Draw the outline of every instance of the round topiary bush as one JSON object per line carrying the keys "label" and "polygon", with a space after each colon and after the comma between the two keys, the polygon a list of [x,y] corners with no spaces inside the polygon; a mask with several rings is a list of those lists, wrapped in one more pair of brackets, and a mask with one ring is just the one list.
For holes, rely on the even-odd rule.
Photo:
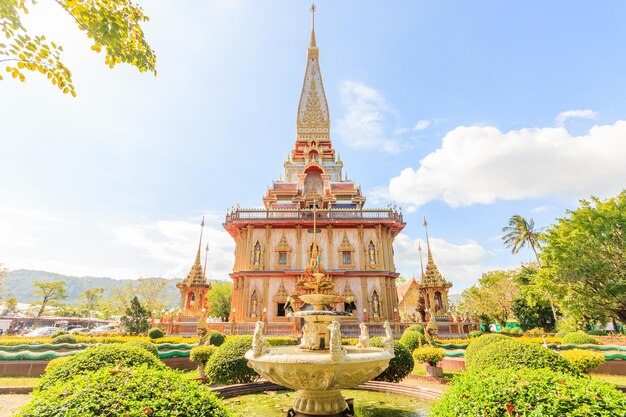
{"label": "round topiary bush", "polygon": [[69,332],[65,330],[58,330],[50,336],[53,339],[59,336],[65,335],[69,335]]}
{"label": "round topiary bush", "polygon": [[150,329],[149,329],[147,334],[150,339],[157,339],[161,338],[165,336],[165,333],[159,328],[154,327]]}
{"label": "round topiary bush", "polygon": [[423,326],[419,324],[414,324],[416,325],[412,325],[406,328],[404,332],[410,332],[408,331],[418,332],[422,334],[424,334],[424,328]]}
{"label": "round topiary bush", "polygon": [[509,340],[506,336],[499,334],[485,334],[472,341],[466,349],[464,355],[465,363],[466,367],[469,367],[475,356],[478,351],[489,344],[497,342],[503,340]]}
{"label": "round topiary bush", "polygon": [[561,352],[561,357],[565,359],[569,364],[581,373],[586,373],[602,365],[605,361],[605,357],[599,352],[589,351],[578,349],[574,349]]}
{"label": "round topiary bush", "polygon": [[[405,346],[398,342],[394,342],[394,358],[390,360],[388,368],[373,380],[388,382],[398,382],[404,379],[414,369],[415,363],[410,351]],[[379,348],[383,347],[382,337],[375,337],[370,340],[370,346]]]}
{"label": "round topiary bush", "polygon": [[579,374],[574,368],[557,353],[538,344],[518,341],[513,339],[509,339],[492,343],[479,349],[474,355],[469,364],[466,360],[466,367],[470,370],[478,371],[491,368],[502,369],[509,369],[513,370],[521,368],[530,368],[534,369],[547,368],[556,371],[573,374]]}
{"label": "round topiary bush", "polygon": [[453,379],[450,387],[443,396],[431,409],[430,417],[487,416],[503,416],[586,417],[590,416],[601,417],[623,416],[626,409],[626,395],[617,390],[614,385],[596,380],[574,376],[543,369],[522,369],[516,370],[505,369],[486,372],[466,372]]}
{"label": "round topiary bush", "polygon": [[511,333],[511,329],[508,327],[504,327],[501,329],[501,333],[504,334],[509,334]]}
{"label": "round topiary bush", "polygon": [[601,343],[598,340],[580,331],[579,332],[575,332],[567,334],[563,338],[563,344],[570,344],[577,345],[592,344],[597,345]]}
{"label": "round topiary bush", "polygon": [[225,334],[221,332],[217,331],[210,331],[207,337],[207,342],[208,340],[209,344],[217,347],[221,346],[224,342],[226,338]]}
{"label": "round topiary bush", "polygon": [[445,356],[445,352],[443,349],[430,346],[426,346],[421,348],[415,349],[412,354],[415,363],[426,363],[431,366],[436,366]]}
{"label": "round topiary bush", "polygon": [[180,416],[196,416],[229,417],[230,414],[214,394],[199,384],[188,380],[182,375],[170,370],[158,370],[144,365],[137,368],[104,369],[84,375],[80,375],[66,382],[57,384],[35,394],[31,402],[20,410],[19,417],[62,416],[96,417],[103,416],[116,417],[139,416],[161,417]]}
{"label": "round topiary bush", "polygon": [[159,356],[159,352],[157,347],[154,343],[140,340],[128,343],[128,344],[132,346],[137,346],[144,349],[154,355],[158,358]]}
{"label": "round topiary bush", "polygon": [[523,330],[519,327],[518,327],[511,328],[510,333],[510,334],[514,335],[518,335],[520,336],[524,334]]}
{"label": "round topiary bush", "polygon": [[469,331],[468,336],[470,338],[477,338],[483,335],[483,332],[479,330]]}
{"label": "round topiary bush", "polygon": [[555,334],[555,338],[556,337],[562,338],[571,333],[571,331],[567,330],[560,330]]}
{"label": "round topiary bush", "polygon": [[247,361],[244,357],[245,353],[252,348],[252,336],[234,336],[228,338],[225,343],[221,345],[208,361],[206,365],[206,377],[213,383],[228,385],[232,384],[247,383],[255,381],[259,376],[252,368],[247,367]]}
{"label": "round topiary bush", "polygon": [[416,349],[420,347],[420,339],[421,341],[421,345],[427,344],[426,340],[423,334],[413,331],[404,332],[399,341],[399,343],[403,345],[407,348],[409,352],[412,352]]}
{"label": "round topiary bush", "polygon": [[62,356],[64,357],[60,357],[53,359],[46,365],[45,370],[46,373],[50,371],[61,364],[66,362],[72,357],[70,356]]}
{"label": "round topiary bush", "polygon": [[36,390],[43,391],[60,382],[65,382],[78,375],[83,375],[89,372],[105,368],[109,369],[119,367],[134,367],[145,364],[154,369],[164,369],[165,365],[151,353],[140,347],[127,344],[111,344],[91,347],[71,357],[66,361],[59,364],[51,369],[43,375]]}
{"label": "round topiary bush", "polygon": [[211,345],[200,345],[202,346],[197,346],[191,349],[189,358],[193,362],[197,364],[199,376],[206,379],[206,375],[205,368],[206,364],[213,354],[217,351],[218,347]]}
{"label": "round topiary bush", "polygon": [[524,335],[528,337],[540,337],[544,335],[545,333],[544,329],[540,328],[532,328],[534,329],[530,329],[525,332]]}
{"label": "round topiary bush", "polygon": [[76,344],[77,342],[76,338],[71,335],[67,334],[65,334],[52,338],[50,343],[55,344],[64,344],[62,343]]}

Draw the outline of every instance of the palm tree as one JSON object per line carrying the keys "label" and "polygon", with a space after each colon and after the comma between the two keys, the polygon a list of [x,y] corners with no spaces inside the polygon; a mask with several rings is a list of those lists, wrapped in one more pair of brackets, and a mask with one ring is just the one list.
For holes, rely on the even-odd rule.
{"label": "palm tree", "polygon": [[527,220],[520,215],[513,215],[509,220],[509,225],[501,229],[507,233],[501,237],[505,246],[511,248],[513,254],[517,254],[519,250],[523,248],[527,245],[532,249],[539,265],[541,268],[541,263],[537,251],[540,246],[541,237],[539,231],[535,229],[534,221],[533,219]]}
{"label": "palm tree", "polygon": [[[531,248],[535,255],[535,256],[540,269],[542,266],[537,250],[540,246],[540,241],[542,241],[541,235],[539,230],[535,229],[534,219],[527,220],[520,215],[513,215],[509,220],[509,225],[501,230],[506,233],[502,237],[505,246],[511,249],[512,253],[516,254],[527,245]],[[555,307],[551,298],[547,297],[550,303],[555,323],[558,321]]]}

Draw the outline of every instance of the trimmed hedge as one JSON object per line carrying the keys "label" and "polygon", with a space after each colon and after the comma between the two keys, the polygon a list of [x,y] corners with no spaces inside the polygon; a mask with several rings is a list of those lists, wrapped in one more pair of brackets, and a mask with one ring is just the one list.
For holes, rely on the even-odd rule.
{"label": "trimmed hedge", "polygon": [[224,342],[226,338],[225,334],[221,332],[217,331],[210,331],[207,336],[207,340],[209,344],[217,347],[221,346]]}
{"label": "trimmed hedge", "polygon": [[584,333],[579,331],[580,332],[575,332],[567,334],[563,338],[563,344],[570,344],[577,345],[590,344],[599,345],[600,343],[598,340]]}
{"label": "trimmed hedge", "polygon": [[65,343],[72,344],[76,344],[77,342],[76,338],[75,338],[71,335],[67,334],[63,334],[52,338],[50,343],[53,344],[61,344]]}
{"label": "trimmed hedge", "polygon": [[217,351],[218,347],[211,345],[204,345],[200,346],[197,346],[191,349],[189,358],[193,362],[199,364],[206,364],[206,363],[216,351]]}
{"label": "trimmed hedge", "polygon": [[418,332],[410,331],[408,332],[404,332],[399,341],[400,344],[407,348],[409,352],[413,352],[416,349],[420,347],[420,339],[422,346],[427,344],[425,336]]}
{"label": "trimmed hedge", "polygon": [[485,334],[472,341],[466,349],[464,355],[466,367],[470,367],[471,362],[473,361],[476,354],[479,350],[488,345],[502,340],[509,340],[506,336],[499,334],[496,333],[492,334]]}
{"label": "trimmed hedge", "polygon": [[65,335],[69,335],[69,332],[65,330],[58,330],[50,336],[53,339],[60,336]]}
{"label": "trimmed hedge", "polygon": [[245,353],[252,348],[252,336],[234,336],[228,338],[224,344],[219,347],[206,364],[206,377],[213,383],[228,385],[232,384],[247,383],[255,381],[260,376],[252,369],[247,366],[247,361],[244,357]]}
{"label": "trimmed hedge", "polygon": [[519,327],[515,327],[510,330],[510,334],[515,335],[520,335],[520,336],[524,334],[523,330]]}
{"label": "trimmed hedge", "polygon": [[268,346],[272,346],[273,347],[278,346],[297,345],[298,343],[298,339],[291,337],[267,337],[266,340]]}
{"label": "trimmed hedge", "polygon": [[604,330],[591,330],[586,332],[588,335],[595,336],[606,336],[610,333],[608,331]]}
{"label": "trimmed hedge", "polygon": [[470,370],[475,371],[479,371],[491,368],[515,370],[521,368],[530,368],[534,369],[547,368],[556,371],[572,374],[579,374],[568,362],[555,352],[540,345],[531,343],[518,341],[513,339],[508,339],[495,342],[482,347],[478,351],[473,354],[471,362],[466,360],[466,367]]}
{"label": "trimmed hedge", "polygon": [[592,351],[577,349],[570,350],[564,351],[560,354],[569,364],[581,373],[586,373],[602,365],[605,361],[605,357],[601,353]]}
{"label": "trimmed hedge", "polygon": [[527,330],[524,334],[525,336],[530,337],[542,337],[545,333],[544,329],[540,328],[534,328]]}
{"label": "trimmed hedge", "polygon": [[[394,342],[394,358],[390,360],[388,368],[375,378],[373,379],[377,381],[394,382],[398,382],[404,379],[414,369],[415,363],[410,351],[405,346],[398,342]],[[375,337],[370,340],[370,346],[381,348],[383,347],[382,337]]]}
{"label": "trimmed hedge", "polygon": [[200,384],[188,380],[182,375],[170,370],[153,369],[144,364],[139,368],[114,370],[104,369],[85,375],[80,375],[64,383],[57,384],[35,394],[32,401],[21,410],[17,417],[65,416],[70,417],[98,417],[103,416],[116,417],[139,416],[161,417],[180,416],[198,416],[227,417],[231,415],[216,396]]}
{"label": "trimmed hedge", "polygon": [[522,369],[518,370],[505,369],[486,372],[466,372],[454,378],[450,387],[439,401],[432,407],[430,417],[510,416],[575,417],[610,417],[623,416],[626,409],[626,396],[615,388],[612,384],[584,377],[578,377],[543,369]]}
{"label": "trimmed hedge", "polygon": [[422,334],[424,334],[424,328],[423,326],[419,324],[414,324],[416,325],[412,325],[406,328],[404,332],[410,332],[408,331],[418,332]]}
{"label": "trimmed hedge", "polygon": [[154,328],[149,329],[147,333],[148,337],[151,339],[157,339],[162,338],[166,335],[165,334],[160,328],[152,327]]}
{"label": "trimmed hedge", "polygon": [[133,342],[127,343],[132,346],[137,346],[144,349],[154,355],[158,358],[159,356],[159,351],[156,345],[150,342],[144,341],[135,341]]}
{"label": "trimmed hedge", "polygon": [[426,363],[431,366],[436,366],[443,359],[445,355],[445,351],[442,349],[430,346],[426,346],[421,348],[415,349],[412,354],[415,363]]}
{"label": "trimmed hedge", "polygon": [[61,357],[50,360],[46,366],[44,371],[45,373],[49,372],[54,368],[68,361],[71,357],[69,356],[63,356],[65,357]]}
{"label": "trimmed hedge", "polygon": [[483,332],[479,330],[473,330],[468,333],[468,337],[471,338],[477,338],[483,335]]}
{"label": "trimmed hedge", "polygon": [[51,369],[43,375],[36,389],[38,391],[43,391],[58,383],[67,381],[78,375],[84,375],[90,372],[104,368],[108,369],[118,367],[133,367],[145,364],[154,369],[163,369],[167,366],[151,353],[140,347],[127,344],[115,344],[113,345],[102,345],[89,348],[71,357],[66,361],[59,364]]}

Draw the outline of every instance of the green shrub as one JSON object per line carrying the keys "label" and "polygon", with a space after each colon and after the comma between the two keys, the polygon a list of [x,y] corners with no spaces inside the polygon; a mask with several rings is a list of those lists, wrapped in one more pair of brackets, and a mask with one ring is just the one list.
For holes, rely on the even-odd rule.
{"label": "green shrub", "polygon": [[69,332],[65,330],[58,330],[50,336],[53,339],[59,336],[65,335],[69,335]]}
{"label": "green shrub", "polygon": [[57,336],[51,339],[51,344],[64,344],[62,343],[76,344],[77,342],[76,337],[75,339],[72,335],[66,334],[58,336]]}
{"label": "green shrub", "polygon": [[278,346],[297,345],[298,343],[298,339],[291,337],[267,337],[266,340],[268,346]]}
{"label": "green shrub", "polygon": [[601,343],[596,339],[586,334],[581,331],[577,332],[570,333],[563,337],[563,344],[571,344],[575,345],[592,344],[597,345]]}
{"label": "green shrub", "polygon": [[501,333],[504,334],[509,334],[511,333],[511,329],[507,327],[503,327],[501,330]]}
{"label": "green shrub", "polygon": [[71,356],[62,356],[64,357],[59,357],[51,360],[46,366],[44,371],[45,373],[49,372],[54,368],[59,365],[68,361],[69,360]]}
{"label": "green shrub", "polygon": [[424,328],[422,325],[418,324],[414,324],[406,328],[404,332],[410,332],[408,331],[418,332],[422,334],[424,334]]}
{"label": "green shrub", "polygon": [[605,330],[591,330],[586,332],[588,335],[597,336],[605,336],[609,334],[609,332]]}
{"label": "green shrub", "polygon": [[425,338],[422,334],[418,332],[411,331],[409,332],[404,332],[399,341],[399,343],[403,345],[407,348],[409,352],[413,352],[416,349],[420,347],[420,339],[422,345],[427,343]]}
{"label": "green shrub", "polygon": [[[415,365],[413,358],[410,351],[405,346],[398,342],[394,342],[394,358],[390,360],[388,368],[373,380],[379,381],[392,382],[398,382],[402,380],[410,373],[411,373]],[[370,340],[370,347],[383,347],[382,337],[375,337]]]}
{"label": "green shrub", "polygon": [[521,368],[530,368],[534,369],[547,368],[556,371],[573,374],[579,373],[574,368],[557,353],[538,344],[519,341],[512,339],[508,339],[495,342],[481,348],[475,353],[469,364],[466,360],[466,367],[470,370],[480,371],[490,368],[515,370]]}
{"label": "green shrub", "polygon": [[417,363],[426,363],[431,366],[436,366],[445,356],[445,352],[443,349],[430,346],[424,346],[426,347],[419,348],[413,351],[412,356],[416,364]]}
{"label": "green shrub", "polygon": [[342,338],[342,345],[344,345],[355,346],[357,343],[358,345],[359,339],[357,338]]}
{"label": "green shrub", "polygon": [[165,334],[160,328],[152,327],[154,328],[149,329],[147,334],[150,339],[157,339],[162,338],[166,335]]}
{"label": "green shrub", "polygon": [[515,327],[511,329],[510,332],[513,335],[520,335],[520,336],[524,334],[523,330],[519,327]]}
{"label": "green shrub", "polygon": [[563,338],[567,335],[571,333],[571,331],[567,330],[559,330],[555,335],[555,337],[562,338]]}
{"label": "green shrub", "polygon": [[157,347],[154,343],[145,341],[138,340],[140,341],[135,341],[128,343],[129,345],[133,346],[137,346],[142,348],[154,355],[158,358],[159,356],[159,352]]}
{"label": "green shrub", "polygon": [[43,375],[36,389],[40,391],[44,390],[60,382],[65,382],[77,375],[83,375],[89,372],[104,368],[108,369],[118,367],[133,367],[145,364],[155,369],[164,369],[165,365],[152,354],[142,348],[125,344],[111,344],[91,347],[71,357],[66,361],[59,364]]}
{"label": "green shrub", "polygon": [[483,333],[483,332],[479,330],[469,331],[468,336],[470,338],[477,338],[484,334]]}
{"label": "green shrub", "polygon": [[189,358],[193,362],[199,364],[206,364],[213,354],[217,351],[218,347],[211,345],[203,345],[201,346],[197,346],[191,349]]}
{"label": "green shrub", "polygon": [[110,417],[145,416],[155,417],[188,416],[230,417],[229,413],[213,393],[199,384],[188,380],[182,375],[171,370],[157,370],[144,365],[137,368],[116,370],[104,369],[85,375],[80,375],[68,381],[51,387],[34,395],[33,400],[21,410],[17,417],[65,416],[70,417],[93,417],[106,416]]}
{"label": "green shrub", "polygon": [[540,328],[532,328],[534,329],[530,329],[525,332],[524,335],[528,337],[540,337],[544,335],[545,333],[544,329]]}
{"label": "green shrub", "polygon": [[206,377],[213,383],[228,385],[230,384],[247,383],[255,381],[259,376],[252,368],[247,367],[247,361],[244,357],[245,353],[252,348],[252,336],[236,336],[227,338],[226,342],[218,348],[206,364]]}
{"label": "green shrub", "polygon": [[466,367],[470,367],[471,363],[479,350],[488,345],[502,340],[508,340],[506,336],[497,333],[495,334],[485,334],[472,341],[466,349],[464,355],[465,363]]}
{"label": "green shrub", "polygon": [[505,369],[486,372],[467,372],[455,377],[450,387],[443,396],[431,409],[430,417],[511,416],[574,417],[610,417],[623,416],[626,409],[626,395],[618,391],[613,384],[587,378],[583,378],[548,370],[522,369],[518,370]]}
{"label": "green shrub", "polygon": [[208,340],[209,344],[217,347],[221,346],[224,342],[226,338],[225,334],[221,332],[217,331],[210,331],[207,337],[207,342]]}
{"label": "green shrub", "polygon": [[560,354],[572,367],[582,373],[586,373],[602,365],[605,361],[605,357],[601,353],[597,352],[578,349],[574,349],[570,350],[564,351]]}

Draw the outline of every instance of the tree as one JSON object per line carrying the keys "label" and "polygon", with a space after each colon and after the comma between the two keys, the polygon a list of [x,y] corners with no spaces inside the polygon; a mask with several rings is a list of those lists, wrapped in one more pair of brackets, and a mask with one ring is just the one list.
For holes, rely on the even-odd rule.
{"label": "tree", "polygon": [[14,314],[17,311],[17,307],[18,303],[16,298],[14,297],[9,297],[6,301],[4,305],[4,308],[2,312],[2,315]]}
{"label": "tree", "polygon": [[131,305],[126,309],[125,316],[121,319],[125,324],[126,328],[131,335],[137,335],[146,332],[150,327],[148,320],[150,317],[150,311],[141,304],[137,296],[134,296],[131,301]]}
{"label": "tree", "polygon": [[8,275],[9,269],[4,266],[5,265],[0,263],[0,300],[2,299],[2,295],[4,290],[3,283],[4,278]]}
{"label": "tree", "polygon": [[38,289],[32,293],[37,297],[41,297],[41,304],[36,317],[41,317],[44,311],[47,306],[57,305],[60,300],[67,298],[65,286],[65,281],[53,281],[46,283],[35,282],[34,284]]}
{"label": "tree", "polygon": [[514,280],[519,289],[520,293],[513,301],[513,312],[523,329],[542,328],[547,331],[553,331],[556,324],[552,308],[553,305],[549,299],[544,296],[545,291],[537,286],[537,277],[539,270],[538,264],[534,263],[528,265],[522,266],[518,273],[514,276]]}
{"label": "tree", "polygon": [[166,280],[155,278],[140,278],[134,287],[133,292],[138,295],[139,298],[149,311],[159,311],[165,308],[165,304],[163,300],[163,292],[167,284]]}
{"label": "tree", "polygon": [[104,292],[104,288],[90,288],[80,293],[81,302],[81,306],[88,316],[93,310],[95,310],[98,308]]}
{"label": "tree", "polygon": [[509,225],[503,228],[502,231],[507,233],[501,237],[505,246],[511,249],[512,253],[516,254],[527,245],[532,249],[539,264],[541,266],[537,251],[537,249],[540,245],[540,240],[542,239],[539,232],[534,228],[534,219],[527,220],[523,217],[519,215],[513,215],[509,221]]}
{"label": "tree", "polygon": [[231,282],[217,281],[212,282],[212,288],[210,291],[210,295],[211,315],[215,317],[220,317],[225,320],[227,319],[230,314],[231,308],[230,299],[232,290],[232,286]]}
{"label": "tree", "polygon": [[478,282],[478,286],[474,285],[462,293],[463,300],[459,308],[462,311],[468,312],[469,314],[486,315],[492,320],[502,325],[506,325],[507,320],[513,317],[513,300],[520,293],[514,281],[514,276],[517,270],[513,269],[511,270],[497,270],[484,273]]}
{"label": "tree", "polygon": [[545,290],[554,294],[562,310],[581,321],[617,319],[626,323],[626,190],[617,196],[603,201],[594,197],[589,200],[581,200],[579,209],[568,210],[565,217],[558,219],[557,223],[549,228],[545,234],[546,245],[541,253],[544,266],[538,275],[538,284]]}
{"label": "tree", "polygon": [[[135,66],[141,72],[151,71],[156,75],[156,55],[145,39],[141,23],[149,20],[140,7],[129,0],[100,0],[96,2],[89,0],[54,0],[58,5],[73,18],[79,29],[85,32],[88,38],[93,40],[92,50],[99,52],[105,49],[105,63],[111,68],[122,62]],[[36,71],[44,75],[65,94],[76,95],[71,72],[62,62],[61,55],[63,48],[52,41],[48,42],[44,35],[30,36],[20,18],[29,12],[27,5],[36,5],[35,0],[1,0],[0,5],[0,26],[9,44],[0,43],[0,63],[6,63],[6,70],[14,78],[25,81],[25,70]]]}

